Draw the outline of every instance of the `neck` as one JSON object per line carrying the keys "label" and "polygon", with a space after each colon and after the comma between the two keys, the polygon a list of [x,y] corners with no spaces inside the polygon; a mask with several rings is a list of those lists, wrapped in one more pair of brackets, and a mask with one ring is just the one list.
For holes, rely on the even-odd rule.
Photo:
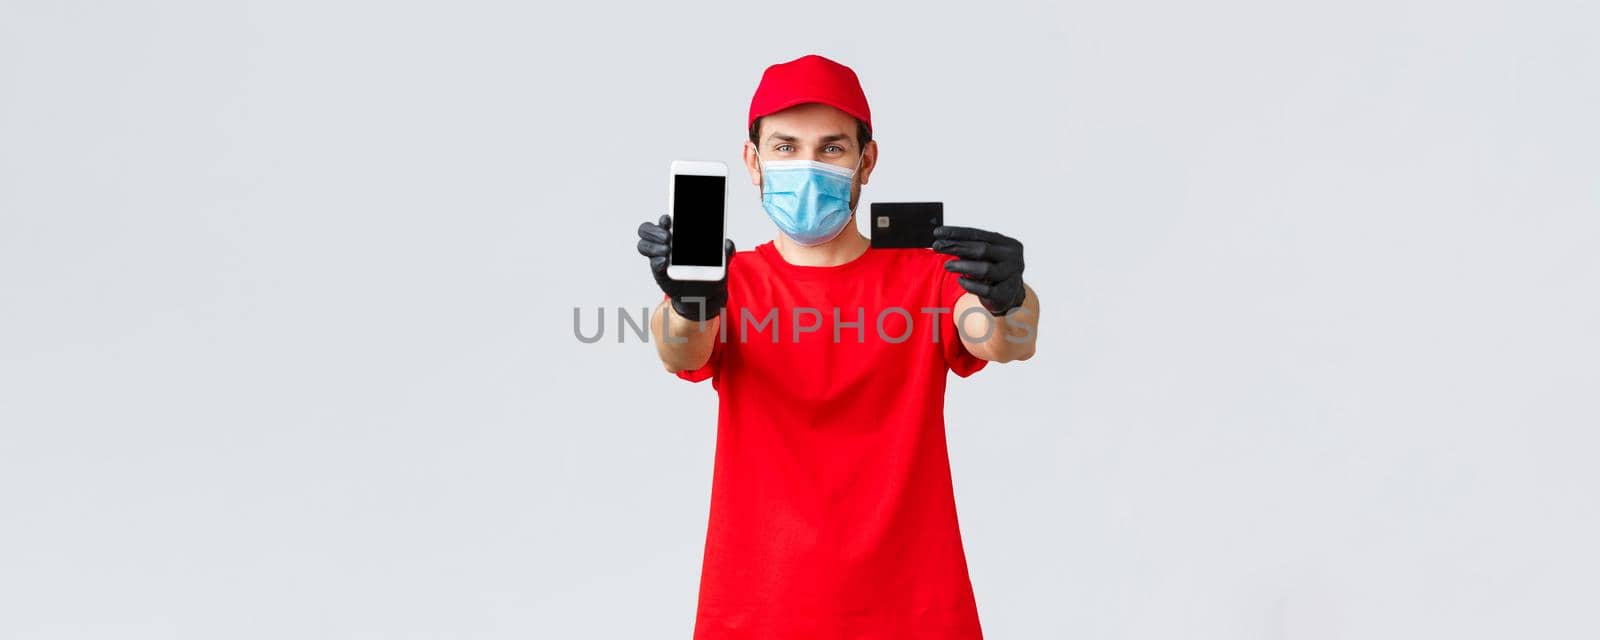
{"label": "neck", "polygon": [[774,245],[782,257],[791,264],[799,266],[838,266],[849,262],[863,255],[870,246],[870,241],[858,231],[853,215],[851,221],[839,235],[827,242],[813,246],[800,245],[781,232],[776,237]]}

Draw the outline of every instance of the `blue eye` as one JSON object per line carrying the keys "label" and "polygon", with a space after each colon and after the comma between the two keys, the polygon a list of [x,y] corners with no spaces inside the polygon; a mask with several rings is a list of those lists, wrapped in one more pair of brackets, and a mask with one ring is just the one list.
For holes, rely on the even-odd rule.
{"label": "blue eye", "polygon": [[839,153],[843,152],[843,148],[837,145],[830,145],[824,150],[831,150],[830,153]]}
{"label": "blue eye", "polygon": [[777,150],[787,152],[793,150],[793,146],[786,144],[782,144],[777,147]]}

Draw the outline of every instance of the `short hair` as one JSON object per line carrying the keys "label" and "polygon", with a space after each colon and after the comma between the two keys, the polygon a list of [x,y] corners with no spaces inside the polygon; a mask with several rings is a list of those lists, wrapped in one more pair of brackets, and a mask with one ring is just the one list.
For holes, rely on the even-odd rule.
{"label": "short hair", "polygon": [[[857,131],[856,135],[858,146],[864,150],[865,146],[872,140],[871,128],[863,121],[859,119],[855,119],[857,124]],[[759,145],[759,128],[764,117],[759,117],[752,121],[749,130],[749,140],[753,143]]]}

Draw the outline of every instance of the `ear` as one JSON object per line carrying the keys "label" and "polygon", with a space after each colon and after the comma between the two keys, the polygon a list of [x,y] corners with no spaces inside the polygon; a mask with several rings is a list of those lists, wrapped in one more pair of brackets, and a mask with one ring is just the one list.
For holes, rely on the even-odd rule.
{"label": "ear", "polygon": [[866,185],[875,166],[878,155],[878,144],[876,140],[868,141],[868,143],[863,151],[860,168],[858,170],[861,185]]}
{"label": "ear", "polygon": [[747,140],[744,144],[742,154],[743,161],[748,172],[753,186],[761,187],[761,173],[759,160],[756,154],[757,150],[755,144]]}

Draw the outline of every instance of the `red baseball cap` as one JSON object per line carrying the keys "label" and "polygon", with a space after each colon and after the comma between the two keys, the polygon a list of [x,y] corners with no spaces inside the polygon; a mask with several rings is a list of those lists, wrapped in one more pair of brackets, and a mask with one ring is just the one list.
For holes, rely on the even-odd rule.
{"label": "red baseball cap", "polygon": [[766,69],[751,101],[747,129],[758,118],[803,103],[820,103],[832,106],[860,120],[871,130],[870,110],[857,76],[853,69],[820,55],[810,54],[790,61],[772,65]]}

